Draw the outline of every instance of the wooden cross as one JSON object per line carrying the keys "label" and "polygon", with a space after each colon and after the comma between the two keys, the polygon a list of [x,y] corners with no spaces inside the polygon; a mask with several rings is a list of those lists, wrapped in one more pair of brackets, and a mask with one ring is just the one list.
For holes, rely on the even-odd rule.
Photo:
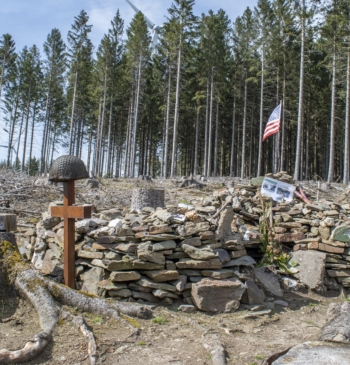
{"label": "wooden cross", "polygon": [[71,288],[75,288],[75,218],[90,218],[92,207],[90,206],[72,206],[75,202],[75,185],[74,180],[63,182],[64,192],[63,190],[64,198],[64,202],[63,206],[55,206],[51,207],[51,216],[56,217],[64,217],[64,277],[65,285]]}

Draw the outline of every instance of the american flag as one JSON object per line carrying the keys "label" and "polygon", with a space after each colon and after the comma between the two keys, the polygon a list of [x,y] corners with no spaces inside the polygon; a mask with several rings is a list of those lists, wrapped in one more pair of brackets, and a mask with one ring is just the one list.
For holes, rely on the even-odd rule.
{"label": "american flag", "polygon": [[263,141],[268,137],[280,131],[280,122],[281,118],[280,114],[281,108],[281,104],[274,109],[268,120],[268,122],[265,129],[262,141]]}

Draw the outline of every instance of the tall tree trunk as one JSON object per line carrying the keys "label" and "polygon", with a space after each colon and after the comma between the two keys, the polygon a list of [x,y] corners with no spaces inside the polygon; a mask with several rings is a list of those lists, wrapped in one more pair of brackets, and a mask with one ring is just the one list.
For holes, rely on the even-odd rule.
{"label": "tall tree trunk", "polygon": [[330,135],[330,145],[329,162],[329,166],[327,182],[329,183],[333,181],[334,175],[334,170],[335,148],[335,120],[336,86],[336,39],[334,34],[333,43],[333,51],[332,74],[332,84],[331,107],[331,112]]}
{"label": "tall tree trunk", "polygon": [[124,163],[124,177],[129,177],[129,173],[130,149],[131,135],[133,115],[134,92],[132,89],[130,100],[127,129],[126,138],[125,156]]}
{"label": "tall tree trunk", "polygon": [[259,133],[259,140],[258,155],[258,159],[257,176],[261,176],[261,169],[262,149],[263,128],[263,121],[264,101],[264,66],[265,68],[264,59],[264,46],[263,44],[262,50],[262,54],[261,73],[261,79],[260,100],[260,112]]}
{"label": "tall tree trunk", "polygon": [[235,138],[235,128],[236,110],[236,88],[234,85],[234,96],[233,107],[232,126],[231,144],[230,163],[230,176],[232,177],[234,174],[233,168],[234,160],[234,156]]}
{"label": "tall tree trunk", "polygon": [[301,153],[301,140],[303,121],[304,84],[304,65],[305,43],[305,0],[302,0],[301,21],[301,44],[300,67],[299,92],[298,120],[297,125],[297,135],[296,148],[295,159],[294,176],[294,180],[299,180],[299,176]]}
{"label": "tall tree trunk", "polygon": [[75,106],[76,96],[78,77],[78,65],[75,67],[77,67],[75,75],[74,89],[73,93],[72,108],[70,124],[69,146],[69,152],[70,156],[72,154],[74,150],[73,141],[73,132],[74,120]]}
{"label": "tall tree trunk", "polygon": [[17,117],[17,112],[19,101],[19,96],[17,96],[14,112],[12,124],[10,125],[9,138],[8,150],[7,161],[7,168],[9,168],[11,163],[11,154],[13,147],[13,141],[14,133]]}
{"label": "tall tree trunk", "polygon": [[182,54],[182,35],[180,35],[180,40],[178,54],[177,75],[176,86],[175,109],[174,119],[173,138],[172,154],[171,169],[171,177],[174,177],[176,175],[177,145],[178,120],[179,119],[180,89],[181,68]]}
{"label": "tall tree trunk", "polygon": [[32,153],[34,137],[35,118],[36,116],[37,106],[35,102],[35,104],[33,108],[33,114],[32,123],[31,134],[30,147],[29,158],[28,175],[30,174],[31,169],[32,157]]}
{"label": "tall tree trunk", "polygon": [[48,122],[49,104],[50,96],[51,84],[52,72],[50,72],[49,86],[46,98],[45,109],[44,123],[44,127],[42,141],[41,151],[40,168],[40,173],[44,173],[44,167],[45,163],[44,162],[46,158],[45,154],[46,150],[46,137],[48,129]]}
{"label": "tall tree trunk", "polygon": [[244,105],[243,116],[242,135],[242,149],[241,168],[241,179],[243,179],[245,174],[244,175],[245,163],[245,158],[246,130],[246,124],[247,104],[247,71],[245,71],[245,77],[244,96]]}
{"label": "tall tree trunk", "polygon": [[30,107],[31,89],[31,85],[30,83],[29,91],[27,108],[26,113],[26,120],[25,127],[24,138],[23,153],[21,170],[22,172],[24,171],[25,163],[26,151],[27,139],[29,120]]}
{"label": "tall tree trunk", "polygon": [[98,122],[97,126],[96,137],[94,152],[93,167],[94,175],[97,176],[99,175],[99,169],[100,153],[99,144],[101,125],[101,116],[102,110],[101,112],[102,105],[102,101],[100,97],[99,106]]}
{"label": "tall tree trunk", "polygon": [[54,132],[52,138],[52,144],[51,155],[49,163],[49,166],[51,166],[53,162],[53,159],[55,148],[56,132]]}
{"label": "tall tree trunk", "polygon": [[207,176],[211,176],[211,166],[212,138],[212,128],[213,102],[214,82],[214,68],[212,68],[211,80],[210,87],[210,98],[209,117],[208,137],[208,149]]}
{"label": "tall tree trunk", "polygon": [[92,132],[91,128],[89,128],[89,132],[88,145],[87,164],[87,170],[90,176],[90,170],[91,158],[92,142]]}
{"label": "tall tree trunk", "polygon": [[169,141],[169,130],[170,112],[171,92],[171,67],[169,66],[168,86],[167,97],[167,107],[166,114],[165,131],[164,152],[164,156],[163,165],[164,163],[163,176],[165,178],[167,178],[168,174],[168,151],[169,145],[168,147]]}
{"label": "tall tree trunk", "polygon": [[24,120],[24,117],[25,115],[23,111],[22,115],[20,127],[19,132],[17,144],[17,149],[16,153],[15,166],[16,166],[19,159],[19,152],[20,144],[22,133],[23,124]]}
{"label": "tall tree trunk", "polygon": [[108,177],[111,177],[111,165],[112,167],[111,160],[111,156],[112,138],[113,137],[112,130],[112,123],[113,105],[113,96],[111,93],[110,99],[111,97],[110,104],[110,112],[109,119],[108,138],[108,144],[107,151],[108,155],[107,162],[107,171]]}
{"label": "tall tree trunk", "polygon": [[349,131],[350,125],[349,127],[350,119],[350,50],[347,55],[347,75],[346,96],[346,105],[345,126],[345,130],[344,151],[344,161],[343,184],[348,184],[349,182],[349,142],[350,144],[349,135]]}
{"label": "tall tree trunk", "polygon": [[219,123],[219,103],[217,99],[216,112],[216,118],[215,133],[214,152],[214,171],[213,176],[216,177],[217,175],[217,168],[218,150],[218,141]]}
{"label": "tall tree trunk", "polygon": [[195,135],[194,154],[194,161],[193,174],[196,175],[197,175],[198,162],[198,145],[199,127],[199,114],[200,112],[198,108],[196,108],[196,120],[195,131]]}
{"label": "tall tree trunk", "polygon": [[205,124],[205,128],[204,151],[204,155],[203,170],[203,174],[204,176],[208,176],[207,164],[208,148],[208,131],[209,103],[209,89],[210,85],[209,84],[209,80],[207,80],[207,84],[206,101],[206,109]]}
{"label": "tall tree trunk", "polygon": [[135,172],[136,152],[136,138],[138,119],[139,102],[140,94],[141,77],[142,67],[142,56],[141,54],[139,59],[138,76],[137,85],[136,96],[135,105],[134,122],[132,136],[133,137],[132,141],[131,162],[131,166],[130,177],[134,177]]}

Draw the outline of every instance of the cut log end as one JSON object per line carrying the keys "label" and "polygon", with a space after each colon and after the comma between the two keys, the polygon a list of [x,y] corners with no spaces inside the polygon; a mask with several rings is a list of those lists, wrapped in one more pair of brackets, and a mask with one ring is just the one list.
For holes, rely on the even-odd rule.
{"label": "cut log end", "polygon": [[131,211],[142,212],[142,209],[146,207],[154,208],[155,209],[159,207],[164,207],[164,190],[160,189],[138,188],[134,188],[133,191],[131,205]]}

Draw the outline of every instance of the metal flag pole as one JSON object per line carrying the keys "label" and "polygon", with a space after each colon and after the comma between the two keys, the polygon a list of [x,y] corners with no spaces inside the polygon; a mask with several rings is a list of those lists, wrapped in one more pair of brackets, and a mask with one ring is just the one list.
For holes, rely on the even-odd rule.
{"label": "metal flag pole", "polygon": [[284,138],[285,132],[284,127],[284,94],[281,102],[280,121],[282,127],[281,144],[281,150],[280,155],[281,153],[280,164],[280,170],[283,170],[284,156]]}
{"label": "metal flag pole", "polygon": [[[277,161],[276,165],[277,169],[276,173],[277,172],[281,170],[280,159],[280,138],[280,130],[279,128],[277,139]],[[280,114],[279,118],[280,120],[280,124],[282,121],[281,122],[282,108],[282,100],[280,100]]]}

